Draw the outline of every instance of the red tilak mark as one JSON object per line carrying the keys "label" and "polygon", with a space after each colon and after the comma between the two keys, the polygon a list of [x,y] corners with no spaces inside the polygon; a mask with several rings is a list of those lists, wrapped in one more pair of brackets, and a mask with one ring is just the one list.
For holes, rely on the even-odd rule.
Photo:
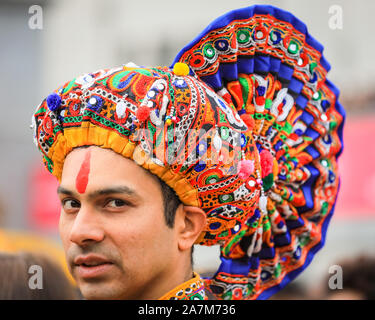
{"label": "red tilak mark", "polygon": [[79,193],[83,194],[86,190],[87,185],[88,183],[88,179],[90,171],[90,160],[91,150],[88,150],[85,155],[84,161],[82,163],[78,174],[76,178],[76,188]]}

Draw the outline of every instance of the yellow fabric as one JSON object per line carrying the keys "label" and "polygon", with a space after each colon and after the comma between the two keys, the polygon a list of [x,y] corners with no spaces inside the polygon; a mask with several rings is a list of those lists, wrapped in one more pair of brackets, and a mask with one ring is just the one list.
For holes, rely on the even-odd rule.
{"label": "yellow fabric", "polygon": [[67,277],[74,286],[76,286],[75,281],[71,275],[67,266],[63,249],[58,244],[51,240],[47,239],[34,235],[22,232],[4,230],[0,230],[0,252],[13,253],[24,251],[44,254],[49,257],[62,268]]}

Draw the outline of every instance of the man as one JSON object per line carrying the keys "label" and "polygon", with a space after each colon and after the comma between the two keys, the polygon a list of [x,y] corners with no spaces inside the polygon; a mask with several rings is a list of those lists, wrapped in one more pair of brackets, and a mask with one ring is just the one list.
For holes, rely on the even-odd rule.
{"label": "man", "polygon": [[[196,39],[181,51],[170,68],[125,66],[93,72],[74,79],[51,94],[38,106],[33,118],[35,141],[42,154],[45,167],[60,181],[59,194],[62,205],[60,232],[71,271],[86,299],[206,299],[208,294],[217,299],[264,299],[281,289],[307,266],[324,242],[326,229],[333,211],[338,190],[337,159],[342,149],[342,130],[345,113],[338,101],[338,91],[326,78],[328,65],[321,55],[322,47],[307,32],[305,26],[291,14],[271,6],[254,6],[233,11],[216,20]],[[202,279],[192,271],[190,256],[193,244],[212,246],[220,245],[222,263],[212,279]]]}
{"label": "man", "polygon": [[[198,282],[198,277],[193,275],[190,255],[192,246],[205,225],[206,215],[202,209],[175,203],[176,196],[172,194],[172,203],[164,201],[165,192],[171,193],[171,189],[166,185],[162,186],[158,179],[132,161],[123,157],[108,149],[92,146],[86,149],[78,148],[69,153],[65,160],[61,183],[58,190],[62,206],[60,222],[60,232],[70,269],[86,299],[156,299],[193,277]],[[83,172],[86,165],[87,177]],[[170,226],[166,220],[171,220]]]}

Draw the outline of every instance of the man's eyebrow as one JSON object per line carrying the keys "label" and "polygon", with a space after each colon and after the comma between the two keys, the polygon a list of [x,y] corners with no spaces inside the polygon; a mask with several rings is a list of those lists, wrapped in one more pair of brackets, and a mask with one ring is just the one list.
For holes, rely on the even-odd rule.
{"label": "man's eyebrow", "polygon": [[58,186],[57,191],[58,194],[64,194],[72,196],[75,193],[61,186]]}
{"label": "man's eyebrow", "polygon": [[112,194],[117,193],[126,194],[130,196],[132,196],[137,195],[135,191],[132,189],[126,186],[120,186],[116,187],[111,187],[103,189],[100,189],[93,192],[88,195],[89,198],[94,198],[98,196]]}
{"label": "man's eyebrow", "polygon": [[[137,193],[132,189],[126,186],[119,186],[117,187],[111,187],[97,190],[90,193],[88,195],[89,198],[94,198],[98,196],[112,194],[116,193],[121,194],[126,194],[130,196],[137,196]],[[65,194],[71,196],[73,196],[77,193],[60,186],[57,189],[57,193],[60,194]]]}

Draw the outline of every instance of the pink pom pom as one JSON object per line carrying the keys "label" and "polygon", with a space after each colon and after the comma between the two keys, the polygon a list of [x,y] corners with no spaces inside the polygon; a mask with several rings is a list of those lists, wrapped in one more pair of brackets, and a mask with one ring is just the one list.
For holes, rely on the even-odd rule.
{"label": "pink pom pom", "polygon": [[150,114],[150,108],[146,106],[141,106],[137,109],[136,113],[136,116],[139,121],[143,122],[148,119],[148,118]]}
{"label": "pink pom pom", "polygon": [[238,175],[241,180],[246,180],[254,171],[254,161],[250,160],[242,160],[239,164],[239,171]]}
{"label": "pink pom pom", "polygon": [[260,154],[260,160],[262,171],[262,179],[271,173],[272,173],[274,159],[271,153],[267,150],[263,150]]}

